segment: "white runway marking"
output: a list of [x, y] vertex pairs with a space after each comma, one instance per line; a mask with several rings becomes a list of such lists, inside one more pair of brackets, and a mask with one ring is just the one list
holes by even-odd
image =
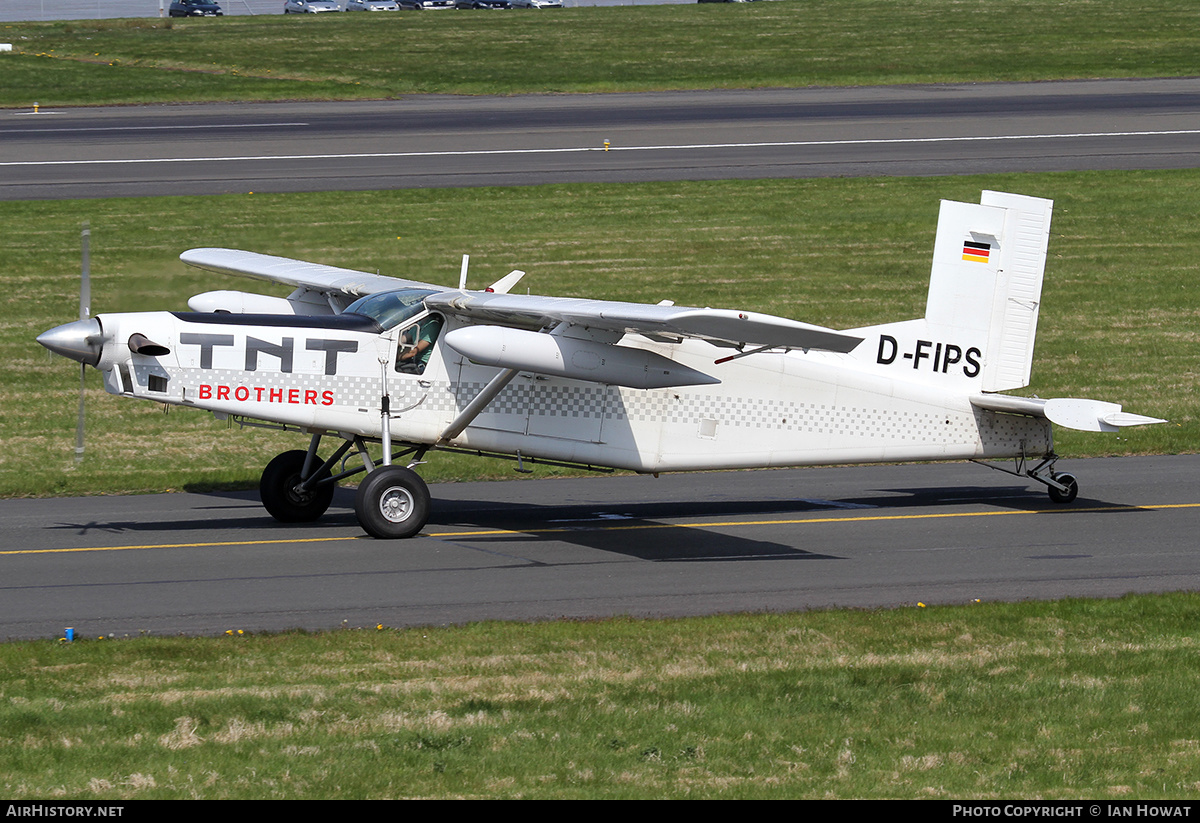
[[1100, 138], [1148, 137], [1191, 135], [1200, 134], [1200, 129], [1179, 130], [980, 136], [836, 140], [752, 142], [639, 146], [603, 146], [552, 148], [386, 152], [292, 155], [251, 155], [199, 157], [72, 160], [16, 161], [0, 162], [0, 167], [43, 166], [53, 165], [76, 166], [256, 161], [295, 161], [369, 158], [373, 159], [554, 154], [601, 152], [658, 151], [664, 150], [679, 151], [761, 148], [923, 144]]
[[[0, 134], [13, 134], [20, 135], [44, 133], [105, 132], [116, 131], [122, 132], [131, 131], [225, 130], [229, 129], [306, 127], [308, 123], [273, 122], [269, 123], [225, 124], [170, 124], [147, 126], [68, 127], [54, 128], [16, 129], [0, 129]], [[12, 112], [13, 116], [40, 116], [57, 114], [61, 112], [43, 110], [39, 112]]]

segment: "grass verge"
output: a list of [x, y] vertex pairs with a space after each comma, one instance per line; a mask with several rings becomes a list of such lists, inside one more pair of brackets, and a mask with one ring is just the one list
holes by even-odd
[[[177, 255], [187, 248], [214, 244], [455, 285], [461, 253], [472, 253], [472, 283], [490, 282], [517, 266], [530, 272], [523, 283], [539, 294], [750, 309], [840, 328], [914, 318], [923, 313], [939, 198], [977, 201], [982, 188], [1016, 191], [1056, 200], [1035, 362], [1029, 394], [1091, 397], [1123, 403], [1131, 411], [1167, 418], [1172, 423], [1113, 436], [1060, 432], [1059, 451], [1070, 456], [1192, 452], [1200, 445], [1196, 387], [1200, 348], [1200, 227], [1192, 217], [1200, 195], [1200, 170], [1002, 175], [950, 178], [747, 181], [164, 198], [0, 203], [0, 244], [8, 256], [0, 280], [6, 306], [0, 326], [0, 355], [10, 368], [0, 392], [0, 494], [7, 496], [136, 492], [253, 485], [268, 459], [300, 442], [268, 431], [228, 431], [209, 415], [106, 396], [90, 369], [88, 455], [78, 469], [72, 460], [79, 379], [77, 366], [40, 349], [33, 337], [78, 315], [79, 229], [84, 220], [92, 227], [93, 312], [180, 309], [194, 293], [223, 288], [254, 290], [259, 286], [184, 268]], [[440, 454], [422, 472], [432, 481], [510, 476], [509, 464]]]
[[1200, 73], [1200, 19], [1192, 4], [1154, 0], [1132, 4], [1114, 0], [926, 0], [792, 0], [744, 5], [682, 5], [567, 9], [551, 13], [268, 16], [194, 20], [146, 19], [21, 23], [0, 25], [0, 39], [12, 43], [15, 51], [1, 55], [0, 106], [45, 106], [233, 100], [386, 98], [415, 93], [491, 94], [963, 82], [1118, 77], [1194, 76]]
[[681, 620], [484, 624], [438, 629], [344, 631], [324, 634], [0, 644], [0, 791], [11, 800], [203, 798], [947, 798], [1140, 799], [1194, 797], [1200, 792], [1196, 659], [1200, 595], [1181, 594], [1111, 600], [724, 617]]

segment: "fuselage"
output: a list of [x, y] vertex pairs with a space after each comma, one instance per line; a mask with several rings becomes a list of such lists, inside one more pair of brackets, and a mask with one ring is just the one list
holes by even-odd
[[[348, 476], [343, 455], [355, 447], [368, 473], [355, 492], [355, 514], [366, 533], [385, 539], [416, 535], [429, 518], [430, 491], [413, 468], [436, 448], [652, 473], [676, 471], [906, 461], [1016, 458], [1010, 473], [1042, 482], [1055, 502], [1070, 503], [1080, 490], [1073, 475], [1056, 472], [1051, 424], [1089, 431], [1112, 431], [1162, 420], [1124, 412], [1118, 403], [1075, 398], [1024, 398], [1004, 393], [1029, 386], [1053, 203], [1040, 198], [985, 190], [978, 204], [941, 201], [924, 317], [842, 331], [751, 311], [512, 293], [523, 272], [516, 269], [484, 290], [467, 290], [466, 255], [457, 289], [236, 249], [200, 248], [182, 253], [183, 262], [217, 273], [265, 280], [295, 289], [285, 298], [226, 291], [206, 292], [188, 301], [194, 311], [103, 315], [53, 328], [37, 338], [49, 350], [101, 370], [108, 392], [309, 433], [309, 448], [281, 453], [264, 468], [259, 487], [265, 509], [282, 522], [308, 522], [325, 513], [337, 482]], [[343, 441], [324, 459], [319, 450], [327, 434]], [[378, 464], [365, 441], [378, 441], [385, 448]]]
[[[1043, 419], [973, 408], [967, 392], [905, 379], [905, 371], [847, 355], [816, 352], [762, 352], [719, 364], [731, 351], [694, 338], [670, 344], [627, 333], [618, 346], [650, 351], [720, 380], [711, 385], [640, 389], [521, 371], [463, 431], [441, 445], [648, 472], [896, 461], [1014, 457], [1051, 451], [1051, 425]], [[321, 431], [380, 438], [384, 384], [393, 412], [391, 437], [411, 444], [434, 445], [461, 411], [501, 370], [472, 362], [443, 343], [447, 333], [465, 325], [457, 318], [436, 316], [441, 332], [418, 374], [403, 361], [406, 331], [436, 317], [426, 312], [389, 331], [347, 315], [312, 317], [156, 312], [99, 316], [104, 342], [97, 365], [110, 393]], [[125, 342], [137, 333], [154, 344], [150, 355]]]

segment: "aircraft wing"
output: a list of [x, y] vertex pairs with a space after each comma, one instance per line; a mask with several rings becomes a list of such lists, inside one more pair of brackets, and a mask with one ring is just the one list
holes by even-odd
[[585, 328], [675, 338], [697, 338], [725, 344], [811, 349], [846, 353], [854, 349], [863, 338], [800, 322], [768, 315], [732, 310], [653, 305], [571, 298], [558, 298], [528, 295], [454, 291], [428, 296], [424, 302], [430, 308], [476, 322], [536, 329], [546, 328], [564, 323]]
[[[428, 307], [475, 322], [538, 329], [566, 324], [621, 333], [635, 333], [680, 338], [698, 338], [724, 344], [822, 350], [845, 353], [854, 349], [863, 338], [779, 317], [732, 310], [697, 308], [484, 292], [446, 291], [444, 286], [396, 278], [281, 257], [231, 249], [202, 248], [185, 251], [179, 258], [186, 264], [217, 273], [241, 276], [293, 286], [302, 290], [336, 298], [340, 295], [359, 296], [403, 288], [425, 288], [440, 291], [424, 300]], [[337, 300], [342, 308], [349, 301]]]
[[358, 297], [378, 292], [412, 287], [442, 290], [444, 286], [430, 284], [286, 258], [239, 250], [216, 248], [199, 248], [186, 251], [179, 258], [188, 265], [222, 274], [234, 275], [288, 285], [323, 294], [343, 294]]

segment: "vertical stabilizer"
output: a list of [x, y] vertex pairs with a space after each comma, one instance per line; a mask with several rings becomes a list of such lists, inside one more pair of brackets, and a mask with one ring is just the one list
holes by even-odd
[[956, 340], [978, 340], [983, 353], [980, 387], [984, 392], [1020, 388], [1029, 383], [1053, 201], [985, 190], [979, 205], [942, 201], [925, 320], [929, 334]]

